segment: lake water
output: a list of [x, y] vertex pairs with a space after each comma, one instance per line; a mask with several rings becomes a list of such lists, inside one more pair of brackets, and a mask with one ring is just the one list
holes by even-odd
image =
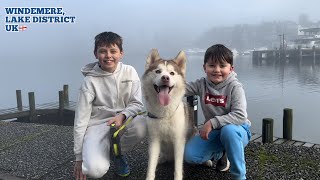
[[[278, 137], [282, 137], [282, 117], [284, 108], [293, 108], [293, 139], [320, 144], [320, 136], [319, 132], [320, 122], [319, 114], [320, 100], [320, 69], [319, 64], [305, 63], [301, 65], [295, 64], [287, 64], [283, 66], [271, 65], [266, 65], [256, 66], [252, 64], [251, 56], [237, 56], [234, 62], [235, 70], [238, 74], [238, 78], [243, 84], [246, 92], [248, 107], [248, 114], [252, 124], [252, 132], [257, 133], [261, 133], [263, 118], [274, 118], [274, 135]], [[23, 105], [28, 105], [27, 92], [35, 91], [36, 103], [42, 103], [58, 101], [58, 91], [62, 90], [63, 84], [69, 84], [69, 94], [70, 100], [76, 101], [78, 90], [83, 79], [80, 69], [83, 65], [94, 60], [93, 58], [79, 57], [80, 60], [71, 59], [67, 60], [63, 57], [48, 57], [44, 60], [36, 56], [27, 60], [18, 63], [15, 61], [1, 61], [2, 70], [0, 72], [2, 83], [0, 97], [0, 109], [14, 107], [16, 106], [15, 89], [22, 89]], [[202, 68], [203, 56], [188, 56], [187, 73], [187, 80], [194, 80], [205, 75]], [[127, 54], [123, 61], [134, 66], [141, 77], [143, 73], [146, 55], [137, 55]], [[199, 110], [199, 123], [203, 122], [204, 118]], [[165, 55], [164, 58], [169, 57], [173, 57], [177, 54], [172, 55]], [[87, 58], [87, 62], [82, 60]], [[127, 58], [131, 61], [126, 62]]]

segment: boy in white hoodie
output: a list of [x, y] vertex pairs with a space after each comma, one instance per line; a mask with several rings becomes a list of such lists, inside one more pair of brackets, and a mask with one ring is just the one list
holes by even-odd
[[[74, 129], [74, 151], [76, 158], [76, 162], [74, 168], [74, 174], [77, 179], [86, 179], [86, 175], [93, 178], [99, 178], [106, 174], [110, 166], [110, 126], [113, 122], [116, 127], [120, 127], [125, 121], [129, 117], [137, 114], [143, 110], [140, 79], [135, 69], [131, 66], [119, 62], [123, 56], [122, 39], [118, 34], [111, 32], [102, 32], [95, 37], [94, 55], [98, 62], [91, 63], [85, 66], [81, 71], [85, 77], [80, 89], [77, 106], [75, 114]], [[127, 127], [120, 140], [122, 154], [129, 151], [133, 146], [144, 138], [146, 134], [146, 124], [143, 117], [137, 115]], [[125, 155], [123, 155], [115, 159], [116, 173], [121, 176], [125, 176], [129, 175], [130, 171]]]
[[244, 147], [248, 144], [251, 134], [249, 128], [251, 124], [247, 117], [247, 107], [245, 93], [242, 85], [236, 77], [237, 75], [233, 69], [233, 55], [231, 51], [223, 45], [217, 44], [208, 48], [205, 53], [203, 66], [206, 76], [193, 82], [189, 82], [186, 87], [186, 96], [196, 95], [200, 96], [202, 110], [206, 120], [203, 126], [200, 130], [199, 134], [190, 139], [185, 148], [185, 160], [190, 163], [201, 164], [205, 164], [212, 166], [212, 160], [217, 160], [216, 170], [223, 171], [228, 170], [231, 163], [231, 175], [233, 179], [246, 179], [246, 171], [244, 151]]

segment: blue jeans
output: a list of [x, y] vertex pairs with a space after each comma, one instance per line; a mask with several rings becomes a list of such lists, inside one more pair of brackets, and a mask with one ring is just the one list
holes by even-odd
[[231, 175], [233, 179], [246, 179], [246, 168], [245, 161], [244, 148], [248, 143], [251, 137], [251, 133], [247, 124], [239, 125], [230, 124], [225, 126], [218, 130], [212, 130], [209, 134], [209, 140], [204, 140], [198, 135], [191, 138], [186, 144], [184, 158], [186, 162], [193, 164], [201, 164], [207, 161], [212, 159], [217, 160], [221, 158], [225, 149], [226, 152], [231, 165]]

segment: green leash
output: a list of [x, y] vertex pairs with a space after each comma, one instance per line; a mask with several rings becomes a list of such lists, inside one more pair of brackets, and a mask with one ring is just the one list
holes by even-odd
[[121, 125], [119, 129], [117, 129], [114, 123], [110, 125], [111, 143], [112, 151], [114, 156], [117, 157], [121, 155], [120, 139], [120, 135], [119, 134], [134, 118], [138, 115], [144, 114], [146, 112], [139, 112], [139, 113], [133, 116], [130, 116], [122, 126]]

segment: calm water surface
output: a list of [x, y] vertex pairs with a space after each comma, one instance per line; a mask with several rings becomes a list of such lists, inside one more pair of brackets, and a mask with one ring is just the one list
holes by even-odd
[[[311, 63], [306, 63], [301, 65], [293, 64], [286, 64], [285, 66], [267, 65], [253, 66], [251, 56], [238, 56], [235, 60], [235, 70], [238, 74], [238, 78], [243, 84], [246, 92], [248, 107], [248, 114], [252, 124], [252, 132], [261, 133], [263, 118], [274, 118], [274, 135], [282, 138], [282, 117], [284, 108], [293, 108], [293, 138], [296, 140], [311, 142], [320, 144], [320, 136], [319, 132], [320, 122], [319, 114], [320, 106], [320, 67]], [[62, 89], [63, 84], [69, 84], [69, 96], [70, 100], [76, 101], [78, 90], [83, 79], [79, 69], [87, 63], [96, 60], [90, 56], [87, 58], [69, 59], [53, 57], [48, 57], [44, 60], [39, 57], [31, 58], [18, 64], [14, 61], [2, 61], [1, 63], [3, 68], [0, 72], [2, 83], [0, 97], [0, 109], [14, 107], [16, 106], [15, 89], [22, 89], [23, 105], [28, 105], [27, 92], [35, 91], [36, 103], [44, 103], [58, 101], [58, 91]], [[202, 56], [188, 56], [187, 73], [187, 80], [194, 80], [205, 75], [202, 68]], [[146, 55], [128, 55], [123, 59], [127, 63], [133, 65], [141, 77], [144, 70]], [[199, 123], [204, 121], [203, 115], [199, 111]], [[173, 56], [169, 55], [169, 59], [177, 54]], [[88, 59], [86, 61], [79, 59]]]

